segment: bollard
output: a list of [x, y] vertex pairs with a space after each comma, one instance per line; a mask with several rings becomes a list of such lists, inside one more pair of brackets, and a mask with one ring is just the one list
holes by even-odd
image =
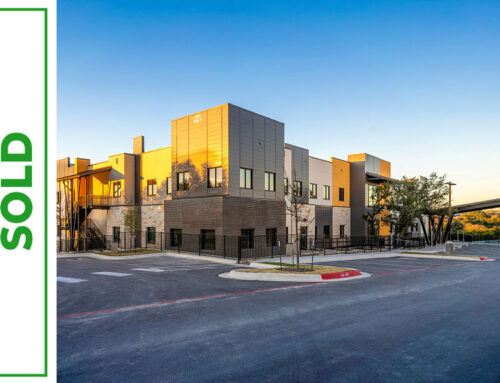
[[449, 241], [447, 241], [445, 247], [446, 245], [446, 254], [448, 255], [452, 255], [453, 253], [454, 246], [453, 242]]

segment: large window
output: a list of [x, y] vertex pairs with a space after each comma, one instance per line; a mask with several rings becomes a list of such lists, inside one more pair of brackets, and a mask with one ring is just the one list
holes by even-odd
[[147, 181], [147, 195], [150, 196], [155, 196], [157, 193], [157, 183], [156, 179], [151, 179]]
[[170, 237], [171, 247], [181, 247], [182, 245], [182, 230], [180, 229], [170, 229]]
[[266, 243], [268, 247], [278, 246], [277, 245], [277, 229], [275, 228], [267, 228], [266, 231]]
[[178, 172], [177, 175], [177, 190], [189, 190], [189, 172]]
[[369, 206], [373, 206], [377, 199], [376, 190], [377, 190], [377, 186], [368, 184], [367, 187], [368, 192], [367, 194], [367, 198], [366, 205]]
[[206, 230], [202, 229], [201, 232], [201, 249], [206, 250], [215, 250], [215, 230]]
[[265, 190], [268, 191], [275, 191], [276, 187], [275, 178], [275, 173], [267, 172], [265, 172]]
[[330, 237], [330, 225], [324, 225], [324, 236], [326, 237]]
[[330, 186], [326, 185], [324, 185], [323, 188], [323, 198], [326, 200], [330, 200]]
[[156, 242], [156, 228], [154, 227], [147, 227], [147, 244], [155, 244]]
[[216, 168], [209, 168], [208, 171], [209, 176], [208, 179], [208, 188], [218, 188], [222, 187], [222, 167], [218, 167]]
[[339, 231], [340, 237], [344, 237], [345, 235], [345, 225], [340, 225], [339, 227]]
[[300, 181], [295, 181], [294, 184], [294, 195], [299, 197], [302, 196], [302, 182]]
[[345, 196], [344, 195], [344, 188], [339, 188], [339, 201], [344, 201]]
[[240, 168], [240, 188], [251, 189], [252, 189], [252, 169]]
[[114, 227], [112, 228], [113, 238], [113, 242], [115, 243], [119, 243], [120, 241], [120, 227]]
[[166, 181], [167, 183], [167, 194], [172, 194], [172, 181], [171, 177], [168, 177]]
[[241, 248], [253, 248], [254, 246], [254, 230], [252, 229], [242, 229], [241, 232], [241, 237], [240, 242]]
[[310, 198], [314, 198], [313, 199], [317, 198], [317, 184], [311, 183], [310, 186]]
[[288, 193], [289, 183], [288, 178], [284, 178], [284, 194], [287, 195], [288, 195]]
[[121, 183], [120, 181], [117, 181], [113, 182], [113, 197], [121, 197]]

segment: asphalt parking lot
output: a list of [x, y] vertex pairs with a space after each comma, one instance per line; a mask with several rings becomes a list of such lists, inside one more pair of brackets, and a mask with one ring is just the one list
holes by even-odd
[[[422, 381], [465, 382], [473, 381], [496, 382], [500, 381], [500, 334], [499, 330], [500, 262], [467, 262], [448, 260], [419, 259], [403, 257], [335, 262], [338, 266], [355, 267], [372, 274], [371, 278], [323, 284], [296, 284], [221, 279], [217, 275], [238, 266], [166, 257], [156, 257], [137, 260], [104, 261], [87, 258], [58, 260], [58, 276], [62, 278], [58, 283], [58, 381], [123, 382], [193, 382], [248, 381], [252, 382], [359, 381], [381, 382]], [[500, 258], [500, 246], [476, 245], [459, 252], [465, 255], [485, 255], [491, 258]]]

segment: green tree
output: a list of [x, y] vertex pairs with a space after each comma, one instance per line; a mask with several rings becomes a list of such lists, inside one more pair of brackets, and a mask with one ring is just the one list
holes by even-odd
[[126, 231], [130, 232], [131, 239], [135, 245], [136, 235], [140, 228], [140, 218], [137, 207], [130, 207], [122, 213], [122, 223], [125, 227]]

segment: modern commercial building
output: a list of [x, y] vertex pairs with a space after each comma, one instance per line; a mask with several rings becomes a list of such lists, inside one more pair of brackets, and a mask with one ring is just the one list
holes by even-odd
[[[159, 247], [180, 246], [185, 250], [201, 249], [218, 253], [227, 251], [228, 241], [239, 240], [238, 248], [252, 247], [255, 241], [263, 240], [272, 252], [278, 241], [291, 242], [294, 235], [315, 240], [331, 237], [360, 236], [370, 234], [389, 234], [389, 227], [368, 228], [362, 217], [369, 207], [369, 196], [375, 185], [391, 179], [391, 163], [365, 153], [349, 155], [347, 161], [333, 157], [327, 160], [310, 156], [308, 149], [284, 143], [284, 123], [228, 103], [173, 120], [171, 124], [171, 146], [144, 152], [144, 136], [134, 138], [132, 152], [109, 156], [107, 161], [92, 164], [89, 159], [75, 158], [73, 165], [68, 157], [57, 162], [58, 192], [58, 237], [69, 239], [62, 250], [85, 248], [87, 241], [107, 241], [108, 248], [127, 247], [127, 228], [123, 218], [133, 209], [138, 219], [137, 233], [128, 237], [137, 246]], [[302, 204], [296, 226], [290, 206], [298, 201]]]

